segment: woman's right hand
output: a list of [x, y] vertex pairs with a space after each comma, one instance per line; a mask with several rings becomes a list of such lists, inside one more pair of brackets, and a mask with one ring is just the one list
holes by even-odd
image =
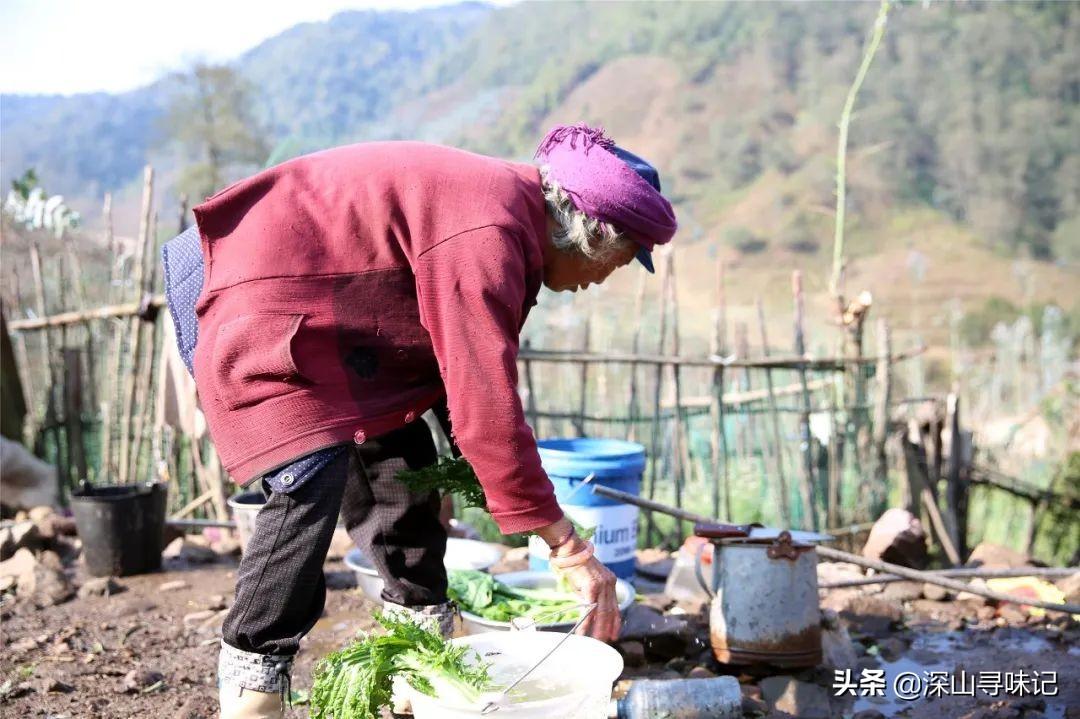
[[[598, 605], [578, 629], [577, 633], [590, 636], [603, 642], [613, 642], [618, 639], [621, 628], [621, 617], [615, 592], [616, 578], [612, 572], [594, 557], [590, 557], [586, 563], [567, 569], [555, 571], [564, 578], [575, 593], [586, 602]], [[573, 550], [560, 546], [558, 555], [569, 556]], [[568, 542], [580, 550], [584, 543], [579, 538]]]

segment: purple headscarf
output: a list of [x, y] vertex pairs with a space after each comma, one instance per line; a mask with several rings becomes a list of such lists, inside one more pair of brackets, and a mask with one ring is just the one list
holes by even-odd
[[678, 227], [672, 206], [660, 192], [613, 152], [616, 143], [604, 136], [602, 128], [591, 128], [582, 122], [577, 125], [560, 125], [553, 128], [541, 142], [535, 154], [536, 159], [549, 167], [549, 174], [569, 196], [575, 208], [591, 217], [613, 225], [650, 252], [656, 245], [669, 243]]

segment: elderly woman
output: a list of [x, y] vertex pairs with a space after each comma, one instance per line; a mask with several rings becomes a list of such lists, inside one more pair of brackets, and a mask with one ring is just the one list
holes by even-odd
[[[229, 186], [194, 209], [204, 269], [196, 307], [198, 344], [177, 319], [180, 349], [194, 350], [194, 375], [211, 434], [226, 470], [243, 486], [260, 480], [267, 499], [238, 572], [235, 601], [224, 624], [219, 673], [223, 717], [280, 717], [280, 696], [300, 640], [320, 617], [326, 597], [322, 566], [338, 517], [384, 578], [386, 607], [430, 618], [448, 633], [453, 621], [443, 560], [446, 538], [436, 495], [411, 495], [394, 477], [399, 470], [433, 464], [437, 453], [421, 414], [446, 400], [454, 441], [478, 474], [492, 516], [503, 533], [535, 532], [551, 547], [553, 561], [582, 599], [599, 604], [583, 629], [600, 640], [615, 640], [620, 628], [613, 578], [563, 515], [543, 469], [517, 393], [518, 336], [542, 284], [555, 291], [576, 291], [602, 282], [616, 269], [637, 258], [650, 271], [653, 246], [670, 241], [677, 225], [653, 167], [588, 126], [556, 126], [538, 147], [536, 167], [414, 141], [355, 144], [298, 158]], [[185, 273], [171, 266], [168, 247], [165, 256], [174, 316], [182, 313]]]

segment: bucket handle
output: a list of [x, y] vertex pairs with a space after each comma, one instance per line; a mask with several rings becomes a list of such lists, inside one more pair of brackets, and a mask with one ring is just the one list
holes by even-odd
[[[695, 552], [694, 565], [695, 576], [699, 584], [710, 599], [715, 598], [715, 591], [705, 579], [702, 567], [702, 556], [705, 549], [710, 543], [702, 542], [697, 548]], [[720, 560], [719, 546], [713, 545], [714, 548], [712, 561], [713, 565], [713, 574], [714, 580], [718, 578], [719, 574], [718, 564]]]

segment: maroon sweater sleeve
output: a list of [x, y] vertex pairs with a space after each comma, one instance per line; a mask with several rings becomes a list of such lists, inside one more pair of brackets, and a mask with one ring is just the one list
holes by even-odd
[[517, 388], [518, 337], [525, 298], [525, 261], [518, 237], [503, 228], [492, 226], [471, 230], [437, 244], [419, 256], [414, 266], [422, 322], [429, 331], [446, 388], [454, 437], [464, 456], [470, 461], [485, 492], [489, 510], [504, 534], [529, 531], [556, 521], [563, 516], [551, 484], [541, 466], [534, 437], [526, 421]]

